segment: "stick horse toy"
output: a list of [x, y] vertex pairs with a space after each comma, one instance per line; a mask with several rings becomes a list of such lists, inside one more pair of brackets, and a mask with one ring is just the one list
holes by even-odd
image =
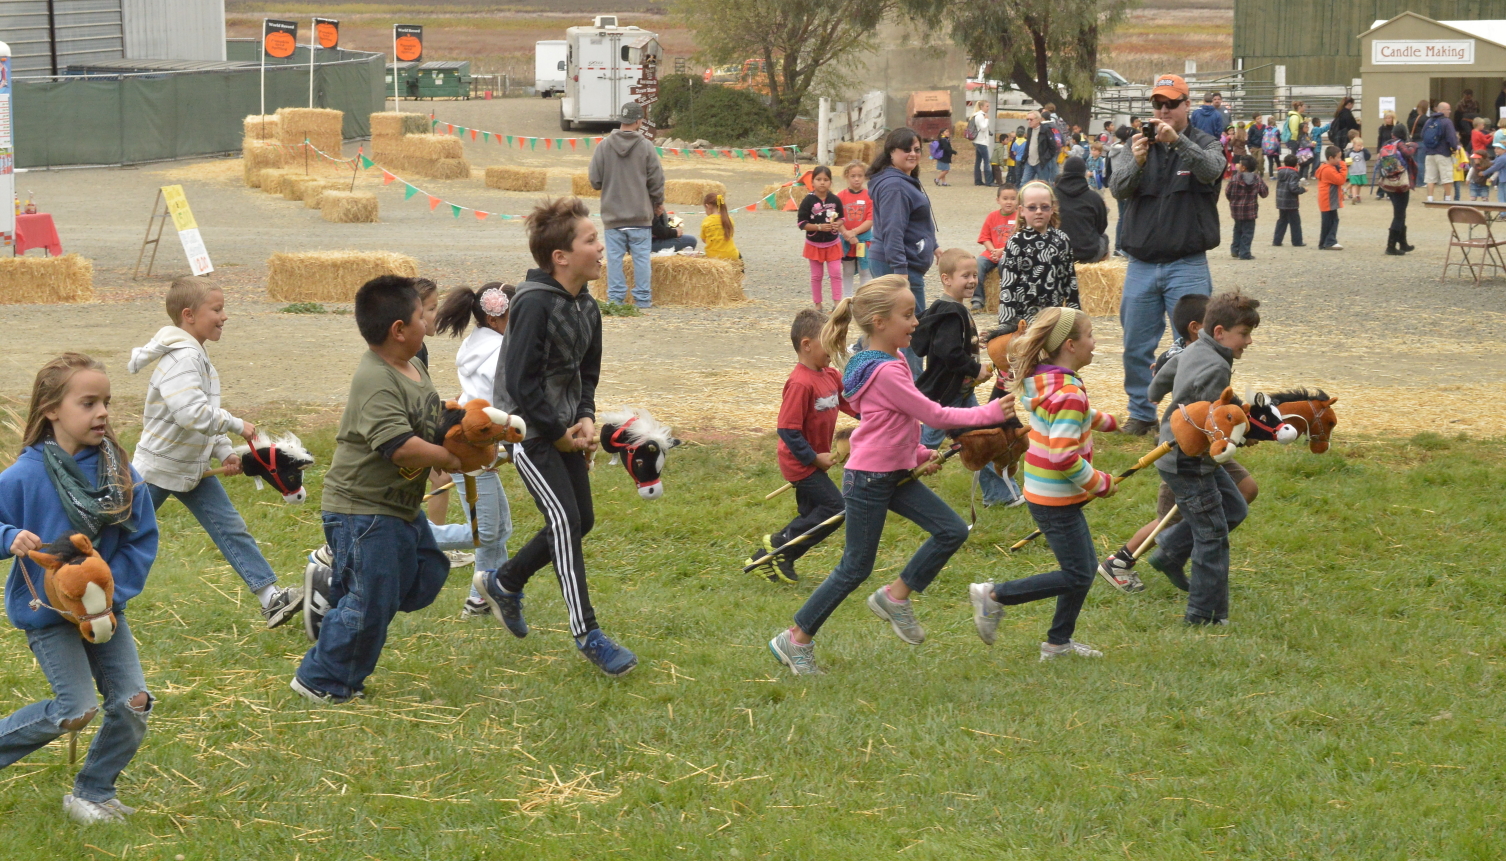
[[[258, 491], [262, 489], [264, 481], [273, 485], [282, 495], [284, 502], [290, 504], [302, 504], [307, 496], [303, 483], [303, 471], [314, 463], [314, 458], [310, 455], [296, 435], [289, 433], [270, 439], [258, 433], [250, 445], [239, 445], [233, 450], [242, 460], [242, 474], [252, 478]], [[226, 466], [204, 471], [204, 477], [225, 474]]]
[[660, 499], [664, 493], [662, 477], [666, 453], [681, 444], [680, 440], [673, 437], [670, 428], [656, 420], [646, 409], [623, 409], [604, 413], [599, 418], [601, 448], [612, 456], [609, 463], [620, 462], [637, 486], [640, 497], [646, 500]]

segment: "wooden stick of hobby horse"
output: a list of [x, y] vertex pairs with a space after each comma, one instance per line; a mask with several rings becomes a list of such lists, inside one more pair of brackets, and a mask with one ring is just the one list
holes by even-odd
[[1165, 516], [1132, 555], [1132, 559], [1139, 560], [1149, 549], [1155, 545], [1157, 538], [1162, 531], [1167, 528], [1172, 518], [1178, 514], [1178, 507], [1174, 504]]
[[[825, 528], [842, 522], [845, 518], [845, 511], [832, 516], [804, 533], [791, 539], [755, 564], [744, 566], [743, 571], [747, 573], [764, 564], [766, 560], [783, 552], [790, 548], [809, 542], [815, 533]], [[960, 453], [962, 446], [955, 444], [936, 458], [935, 462], [944, 463], [953, 456]], [[921, 466], [912, 470], [910, 476], [900, 482], [900, 486], [920, 477]]]
[[225, 474], [227, 470], [227, 467], [221, 466], [221, 467], [209, 469], [204, 471], [202, 477], [203, 478], [214, 476], [221, 476]]
[[[1152, 464], [1161, 457], [1170, 452], [1175, 443], [1168, 442], [1161, 444], [1145, 455], [1132, 466], [1114, 478], [1115, 486], [1142, 469]], [[1037, 529], [1011, 546], [1010, 551], [1018, 551], [1043, 533]]]
[[430, 492], [424, 495], [422, 501], [426, 502], [433, 497], [446, 492], [455, 487], [454, 482], [452, 481], [436, 488]]
[[478, 492], [476, 478], [467, 473], [464, 477], [464, 484], [466, 499], [470, 512], [470, 522], [473, 541], [473, 547], [479, 547], [479, 534], [477, 504]]
[[[786, 482], [785, 484], [765, 496], [765, 500], [771, 500], [791, 489], [795, 486], [794, 483]], [[847, 458], [844, 456], [834, 459], [833, 466], [841, 466]]]

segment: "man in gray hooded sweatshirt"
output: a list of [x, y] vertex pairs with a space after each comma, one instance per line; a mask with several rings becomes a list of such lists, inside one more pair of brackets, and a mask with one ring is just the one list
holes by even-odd
[[627, 302], [627, 288], [623, 265], [624, 254], [631, 252], [635, 270], [634, 301], [638, 308], [652, 307], [650, 254], [652, 241], [651, 227], [654, 216], [663, 211], [664, 191], [663, 170], [653, 143], [640, 132], [644, 117], [642, 105], [630, 102], [621, 107], [621, 127], [604, 139], [593, 154], [588, 175], [591, 186], [601, 192], [601, 215], [605, 232], [609, 300], [618, 303]]

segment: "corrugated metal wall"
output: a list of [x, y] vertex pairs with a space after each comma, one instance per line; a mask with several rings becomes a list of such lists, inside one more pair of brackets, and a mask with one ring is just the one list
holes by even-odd
[[[1271, 63], [1287, 66], [1286, 82], [1291, 85], [1346, 85], [1360, 75], [1360, 43], [1357, 36], [1378, 20], [1387, 20], [1407, 10], [1437, 20], [1485, 20], [1506, 18], [1506, 0], [1324, 0], [1234, 0], [1234, 55], [1249, 69]], [[1271, 81], [1273, 69], [1251, 71], [1250, 80]]]
[[[61, 72], [69, 62], [120, 59], [123, 55], [122, 0], [52, 0], [52, 31], [56, 33], [57, 71]], [[0, 4], [0, 38], [11, 47], [13, 74], [53, 74], [52, 44], [49, 38], [49, 3], [45, 0], [3, 0]]]
[[225, 61], [225, 21], [223, 0], [118, 0], [122, 6], [124, 21], [125, 57], [131, 59], [153, 59], [215, 61]]

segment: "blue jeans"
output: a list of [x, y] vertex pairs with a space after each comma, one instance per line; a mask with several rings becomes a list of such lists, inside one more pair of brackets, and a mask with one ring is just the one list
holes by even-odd
[[697, 245], [697, 238], [692, 236], [681, 236], [665, 239], [652, 239], [651, 244], [651, 250], [655, 253], [667, 249], [678, 252], [683, 249], [695, 249]]
[[[922, 313], [926, 306], [925, 289], [925, 271], [907, 267], [906, 273], [915, 303], [915, 313], [917, 317]], [[896, 273], [883, 258], [876, 256], [869, 257], [872, 276], [875, 278]], [[914, 377], [918, 377], [922, 369], [922, 360], [908, 348], [903, 348], [901, 352], [908, 364]]]
[[[984, 506], [989, 506], [1000, 503], [1011, 503], [1020, 497], [1020, 491], [1014, 481], [1007, 476], [1001, 476], [994, 465], [988, 464], [978, 474], [979, 483], [982, 490]], [[934, 449], [941, 445], [946, 437], [945, 430], [922, 425], [921, 444]], [[979, 405], [975, 391], [971, 391], [943, 406], [958, 407], [975, 407]]]
[[618, 303], [626, 303], [628, 289], [626, 283], [623, 261], [625, 254], [631, 254], [634, 266], [635, 284], [632, 292], [635, 303], [640, 307], [651, 307], [652, 301], [650, 256], [652, 243], [652, 234], [650, 226], [626, 228], [606, 228], [605, 233], [609, 300]]
[[1116, 213], [1114, 249], [1119, 252], [1121, 242], [1125, 209], [1127, 204], [1125, 200], [1116, 198]]
[[330, 600], [333, 604], [322, 624], [318, 641], [307, 651], [296, 675], [309, 688], [339, 697], [351, 697], [362, 690], [367, 677], [373, 672], [385, 642], [389, 625], [398, 611], [414, 612], [430, 605], [437, 597], [449, 573], [449, 561], [436, 546], [427, 519], [419, 515], [409, 522], [390, 515], [349, 515], [325, 511], [323, 515], [324, 537], [333, 554]]
[[1251, 254], [1251, 246], [1255, 231], [1255, 220], [1234, 220], [1233, 225], [1233, 233], [1230, 247], [1232, 257], [1243, 257]]
[[1159, 472], [1173, 492], [1182, 520], [1164, 531], [1150, 561], [1159, 570], [1181, 573], [1190, 561], [1191, 579], [1187, 610], [1187, 621], [1203, 622], [1228, 618], [1228, 588], [1230, 548], [1229, 535], [1248, 515], [1248, 506], [1235, 483], [1225, 470], [1217, 469], [1206, 475]]
[[116, 797], [115, 781], [134, 756], [146, 733], [152, 699], [148, 695], [147, 706], [137, 711], [128, 701], [147, 690], [136, 645], [124, 614], [118, 612], [116, 633], [104, 645], [85, 642], [74, 624], [62, 624], [25, 632], [30, 646], [51, 687], [54, 698], [29, 704], [0, 721], [0, 767], [6, 767], [68, 732], [61, 724], [88, 714], [100, 705], [96, 690], [103, 696], [103, 719], [74, 782], [74, 796], [97, 804]]
[[210, 476], [202, 479], [193, 490], [183, 492], [173, 491], [147, 484], [154, 507], [157, 511], [169, 497], [176, 497], [196, 518], [224, 557], [253, 593], [276, 584], [277, 576], [260, 551], [256, 541], [250, 534], [243, 519], [230, 500], [217, 476]]
[[1156, 420], [1155, 406], [1146, 397], [1151, 378], [1150, 367], [1177, 301], [1186, 294], [1211, 295], [1212, 284], [1205, 253], [1199, 253], [1164, 263], [1149, 263], [1129, 257], [1120, 310], [1123, 344], [1124, 387], [1129, 400], [1128, 409], [1131, 418], [1152, 422]]
[[1506, 183], [1496, 184], [1496, 189], [1498, 202], [1506, 203]]
[[985, 144], [981, 144], [974, 142], [975, 154], [974, 185], [988, 185], [993, 183], [993, 170], [990, 161], [990, 154], [989, 147]]
[[1055, 597], [1057, 604], [1047, 639], [1052, 645], [1063, 645], [1071, 641], [1077, 619], [1094, 579], [1098, 563], [1091, 535], [1082, 508], [1084, 503], [1062, 506], [1049, 506], [1027, 501], [1027, 505], [1037, 526], [1046, 538], [1057, 560], [1059, 570], [995, 584], [992, 596], [1003, 605], [1015, 605]]
[[887, 512], [892, 510], [929, 532], [931, 537], [924, 542], [899, 575], [903, 583], [915, 592], [923, 592], [968, 536], [967, 525], [951, 508], [920, 481], [902, 482], [909, 477], [911, 471], [874, 472], [846, 470], [843, 479], [846, 519], [846, 532], [843, 556], [835, 569], [814, 591], [794, 617], [795, 625], [813, 637], [833, 611], [871, 575]]
[[1021, 185], [1036, 180], [1041, 180], [1048, 183], [1053, 183], [1057, 173], [1058, 165], [1054, 158], [1039, 165], [1024, 164]]

